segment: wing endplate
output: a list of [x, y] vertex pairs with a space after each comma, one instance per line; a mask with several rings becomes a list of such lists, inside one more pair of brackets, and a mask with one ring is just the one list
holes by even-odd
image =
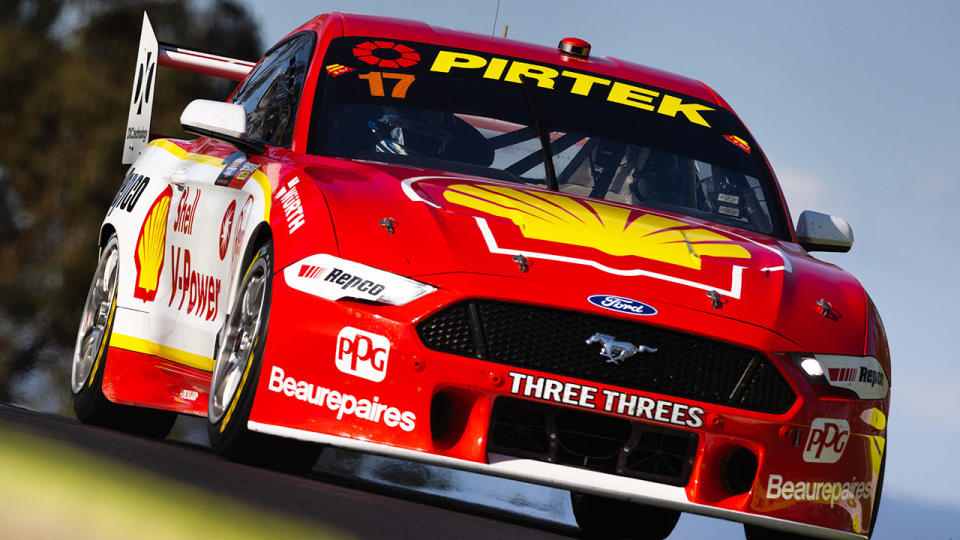
[[144, 13], [135, 74], [125, 136], [122, 164], [133, 164], [149, 143], [150, 129], [156, 79], [157, 66], [162, 66], [241, 82], [256, 63], [184, 48], [175, 45], [158, 42], [148, 16]]
[[159, 54], [159, 45], [148, 17], [145, 12], [138, 50], [137, 62], [125, 136], [122, 164], [132, 164], [137, 159], [149, 142], [150, 126], [155, 85], [157, 63]]

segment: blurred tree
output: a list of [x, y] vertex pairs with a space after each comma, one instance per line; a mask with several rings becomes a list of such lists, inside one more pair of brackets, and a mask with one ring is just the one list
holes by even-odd
[[[59, 0], [3, 0], [0, 16], [0, 109], [0, 397], [0, 401], [18, 401], [47, 410], [64, 412], [69, 401], [68, 371], [81, 310], [96, 261], [99, 224], [126, 171], [120, 160], [143, 12], [148, 12], [159, 39], [231, 57], [254, 60], [263, 52], [257, 26], [243, 6], [232, 0]], [[152, 130], [170, 136], [187, 136], [179, 131], [179, 114], [190, 99], [226, 99], [236, 83], [161, 68], [158, 74]]]

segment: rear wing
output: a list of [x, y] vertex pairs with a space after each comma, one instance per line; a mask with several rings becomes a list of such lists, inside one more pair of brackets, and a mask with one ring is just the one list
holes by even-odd
[[148, 16], [144, 13], [135, 74], [126, 130], [122, 163], [131, 164], [137, 159], [149, 142], [153, 100], [158, 65], [231, 80], [240, 81], [251, 71], [255, 63], [216, 55], [158, 42]]

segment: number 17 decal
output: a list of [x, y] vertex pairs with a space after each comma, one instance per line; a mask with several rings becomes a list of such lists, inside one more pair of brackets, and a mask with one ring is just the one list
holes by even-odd
[[384, 97], [385, 93], [383, 79], [392, 79], [397, 81], [390, 93], [390, 97], [400, 99], [404, 99], [409, 88], [415, 79], [415, 75], [387, 72], [371, 72], [357, 77], [367, 81], [370, 88], [370, 95], [377, 97]]

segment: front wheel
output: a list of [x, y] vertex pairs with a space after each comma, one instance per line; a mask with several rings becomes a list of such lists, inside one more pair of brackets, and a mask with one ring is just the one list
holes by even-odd
[[311, 469], [320, 451], [315, 445], [250, 432], [246, 427], [252, 406], [262, 363], [268, 324], [273, 273], [272, 258], [272, 244], [268, 242], [256, 252], [244, 276], [222, 330], [210, 389], [207, 426], [211, 447], [216, 453], [235, 461], [293, 473], [306, 473]]
[[84, 307], [71, 366], [71, 389], [73, 405], [77, 418], [83, 423], [111, 428], [157, 438], [163, 438], [169, 433], [177, 417], [175, 413], [116, 404], [108, 400], [102, 392], [103, 379], [116, 310], [119, 269], [119, 254], [117, 237], [113, 234], [102, 249], [95, 274]]
[[680, 515], [679, 511], [575, 492], [571, 492], [571, 501], [574, 515], [578, 524], [587, 538], [609, 538], [639, 540], [663, 540], [669, 536], [678, 522]]

